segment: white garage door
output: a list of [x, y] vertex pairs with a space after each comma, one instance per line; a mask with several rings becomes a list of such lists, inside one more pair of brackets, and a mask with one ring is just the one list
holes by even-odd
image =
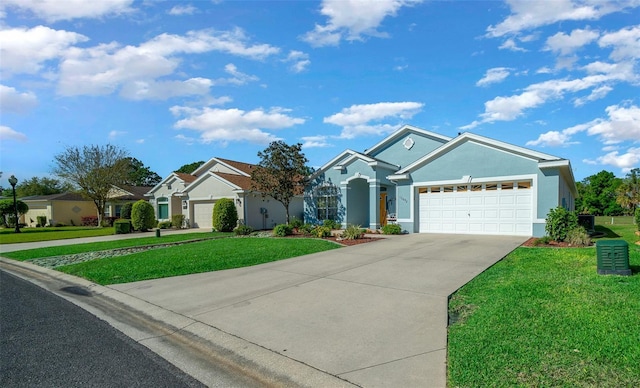
[[425, 233], [451, 233], [474, 234], [513, 235], [531, 236], [532, 232], [532, 188], [531, 181], [510, 181], [463, 185], [437, 185], [419, 188], [419, 231]]
[[214, 205], [214, 202], [206, 202], [202, 203], [194, 203], [193, 206], [194, 215], [193, 219], [194, 227], [203, 228], [208, 228], [212, 227], [212, 213]]

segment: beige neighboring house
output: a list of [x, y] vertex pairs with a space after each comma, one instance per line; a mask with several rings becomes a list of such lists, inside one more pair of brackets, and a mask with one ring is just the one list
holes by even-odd
[[[68, 225], [82, 225], [82, 217], [97, 217], [97, 211], [94, 203], [77, 193], [62, 193], [60, 194], [30, 196], [19, 199], [29, 206], [29, 210], [25, 215], [21, 216], [21, 222], [31, 227], [36, 227], [38, 215], [47, 217], [47, 225], [54, 225], [57, 223], [62, 223]], [[120, 187], [114, 187], [110, 195], [110, 199], [105, 208], [105, 217], [119, 217], [122, 205], [128, 202], [135, 202], [141, 199], [147, 200], [144, 195], [151, 187], [122, 186]]]
[[[191, 174], [173, 173], [168, 176], [146, 194], [150, 203], [154, 206], [156, 217], [159, 221], [170, 220], [172, 215], [183, 214], [189, 226], [196, 228], [211, 228], [213, 207], [216, 201], [222, 198], [229, 198], [234, 201], [238, 214], [239, 222], [257, 229], [272, 229], [275, 225], [287, 222], [284, 205], [270, 197], [263, 197], [261, 193], [251, 191], [251, 172], [256, 166], [251, 164], [214, 157], [201, 166]], [[290, 216], [302, 219], [303, 215], [303, 196], [292, 198], [290, 206]]]

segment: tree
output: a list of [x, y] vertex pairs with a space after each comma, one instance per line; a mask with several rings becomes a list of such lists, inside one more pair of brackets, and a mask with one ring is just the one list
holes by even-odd
[[261, 160], [253, 171], [251, 176], [253, 189], [261, 192], [263, 196], [270, 196], [283, 205], [286, 211], [286, 223], [289, 224], [289, 205], [293, 197], [303, 193], [309, 168], [305, 165], [308, 161], [302, 152], [302, 144], [288, 145], [282, 141], [273, 141], [264, 151], [258, 152], [258, 156]]
[[173, 172], [190, 174], [203, 164], [206, 162], [204, 161], [197, 161], [199, 162], [195, 162], [181, 166], [178, 170], [177, 170]]
[[618, 188], [616, 192], [617, 197], [616, 198], [617, 203], [625, 209], [627, 214], [634, 215], [637, 208], [640, 208], [640, 168], [633, 168], [627, 175]]
[[154, 186], [158, 184], [162, 179], [158, 174], [152, 171], [139, 160], [135, 158], [130, 157], [126, 158], [128, 165], [129, 163], [127, 177], [125, 181], [125, 185], [136, 186]]
[[94, 202], [97, 210], [98, 220], [98, 225], [101, 225], [106, 203], [113, 185], [122, 185], [127, 179], [129, 165], [127, 161], [128, 151], [110, 144], [103, 146], [95, 145], [79, 147], [68, 147], [61, 153], [54, 156], [54, 173], [65, 180], [74, 184], [80, 188], [81, 194]]
[[[15, 218], [15, 214], [14, 205], [13, 199], [4, 199], [0, 201], [0, 216], [2, 220], [2, 224], [5, 226], [14, 225], [13, 220]], [[22, 215], [27, 213], [29, 209], [28, 205], [22, 201], [16, 200], [16, 205], [19, 215]], [[10, 224], [9, 219], [11, 219], [12, 221]]]
[[580, 213], [584, 213], [598, 215], [614, 216], [623, 214], [623, 209], [616, 201], [616, 191], [622, 182], [621, 178], [616, 178], [613, 173], [604, 170], [596, 174], [588, 177], [577, 185], [578, 189], [579, 197], [576, 201], [576, 207]]
[[[37, 177], [33, 177], [24, 181], [20, 182], [16, 186], [16, 196], [21, 197], [40, 195], [49, 195], [67, 192], [74, 191], [73, 185], [56, 179], [44, 177], [41, 178]], [[8, 192], [3, 192], [3, 196], [12, 196], [11, 189], [7, 189]]]

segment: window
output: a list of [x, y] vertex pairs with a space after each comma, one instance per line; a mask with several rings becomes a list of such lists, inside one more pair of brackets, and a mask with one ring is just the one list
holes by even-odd
[[444, 186], [444, 192], [453, 192], [453, 186]]
[[432, 186], [431, 189], [431, 193], [439, 193], [441, 191], [441, 187], [439, 186]]
[[493, 183], [488, 183], [485, 185], [485, 189], [488, 191], [492, 191], [497, 190], [497, 184]]
[[419, 194], [424, 194], [428, 193], [428, 189], [427, 187], [423, 187], [418, 189]]
[[338, 194], [339, 190], [335, 185], [327, 184], [316, 187], [314, 196], [316, 204], [318, 220], [337, 220], [338, 200]]
[[531, 187], [531, 182], [529, 181], [521, 181], [517, 183], [518, 190], [519, 189], [530, 189]]
[[158, 219], [168, 219], [169, 215], [168, 198], [164, 197], [160, 197], [157, 201], [157, 211]]
[[115, 205], [115, 217], [120, 217], [121, 215], [121, 213], [122, 205]]
[[478, 191], [482, 191], [482, 185], [480, 184], [476, 185], [472, 185], [471, 187], [471, 191], [477, 192]]
[[514, 187], [514, 183], [512, 182], [505, 182], [501, 183], [501, 189], [504, 190], [512, 190]]
[[456, 190], [458, 191], [456, 192], [464, 192], [468, 191], [468, 185], [458, 185]]

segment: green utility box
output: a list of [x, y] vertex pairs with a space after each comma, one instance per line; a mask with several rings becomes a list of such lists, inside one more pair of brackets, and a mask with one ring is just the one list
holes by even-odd
[[597, 273], [603, 275], [611, 274], [620, 275], [632, 275], [632, 274], [629, 264], [629, 251], [628, 242], [621, 240], [602, 240], [596, 242], [597, 260]]

